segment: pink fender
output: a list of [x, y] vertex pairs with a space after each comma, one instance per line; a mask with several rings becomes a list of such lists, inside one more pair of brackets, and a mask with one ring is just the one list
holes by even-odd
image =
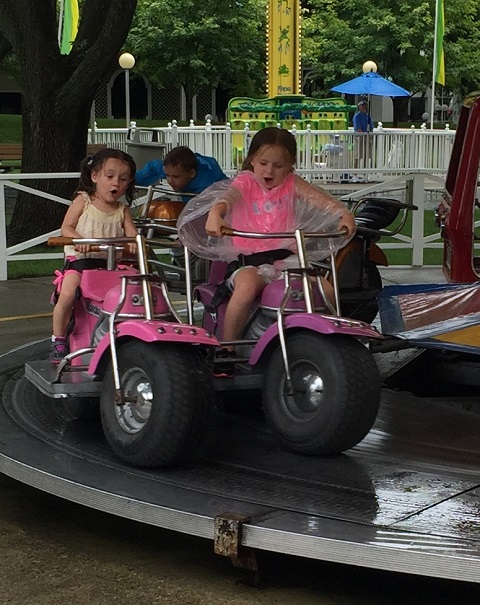
[[[382, 335], [367, 323], [352, 319], [330, 316], [319, 314], [294, 313], [285, 317], [285, 330], [297, 328], [304, 328], [322, 334], [344, 334], [359, 338], [376, 339], [383, 339]], [[259, 340], [249, 360], [250, 365], [255, 365], [259, 360], [264, 351], [271, 341], [278, 338], [278, 326], [276, 322], [265, 331]]]
[[[133, 337], [144, 342], [171, 342], [218, 347], [221, 345], [216, 337], [212, 335], [203, 328], [180, 323], [163, 322], [158, 320], [144, 321], [139, 321], [137, 319], [123, 321], [116, 326], [116, 338], [117, 342], [124, 337]], [[107, 333], [99, 343], [95, 350], [89, 365], [88, 374], [95, 374], [98, 366], [104, 354], [110, 347], [110, 339]]]

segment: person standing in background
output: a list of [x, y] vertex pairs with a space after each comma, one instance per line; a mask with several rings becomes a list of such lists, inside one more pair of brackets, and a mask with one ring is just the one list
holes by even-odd
[[353, 127], [355, 133], [362, 133], [357, 137], [355, 138], [354, 159], [354, 168], [367, 167], [372, 156], [372, 139], [370, 135], [374, 128], [374, 124], [370, 114], [368, 104], [366, 100], [360, 100], [357, 105], [358, 110], [353, 117]]

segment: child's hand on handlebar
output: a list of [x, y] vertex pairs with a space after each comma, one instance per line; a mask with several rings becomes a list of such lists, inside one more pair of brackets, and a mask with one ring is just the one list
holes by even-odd
[[356, 230], [356, 225], [354, 217], [349, 211], [340, 218], [338, 227], [340, 231], [344, 229], [348, 232], [348, 236], [352, 236]]
[[223, 204], [218, 204], [212, 207], [207, 217], [205, 228], [208, 235], [217, 237], [221, 238], [225, 234], [222, 232], [222, 228], [227, 226], [224, 219], [224, 214], [226, 209]]
[[75, 244], [75, 247], [74, 247], [77, 252], [84, 253], [88, 253], [90, 250], [90, 245], [88, 244]]
[[128, 243], [128, 249], [130, 254], [136, 254], [137, 247], [136, 243]]

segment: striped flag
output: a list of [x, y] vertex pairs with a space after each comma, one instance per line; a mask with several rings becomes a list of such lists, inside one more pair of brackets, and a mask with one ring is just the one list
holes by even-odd
[[74, 41], [77, 33], [79, 17], [78, 0], [64, 0], [64, 5], [63, 24], [60, 48], [60, 52], [65, 55], [70, 53], [73, 41]]
[[435, 76], [435, 81], [444, 86], [445, 84], [445, 69], [443, 45], [444, 32], [445, 28], [444, 13], [444, 7], [443, 0], [436, 0], [436, 10], [435, 43], [436, 50], [435, 63], [436, 67]]

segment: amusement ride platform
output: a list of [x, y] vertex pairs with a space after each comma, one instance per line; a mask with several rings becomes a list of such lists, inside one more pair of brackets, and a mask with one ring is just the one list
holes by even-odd
[[98, 418], [75, 419], [75, 411], [60, 400], [50, 400], [38, 392], [23, 376], [24, 361], [46, 355], [48, 342], [40, 341], [19, 347], [0, 357], [0, 380], [2, 395], [0, 410], [0, 472], [49, 493], [117, 516], [217, 541], [218, 519], [236, 520], [241, 531], [237, 534], [241, 547], [253, 553], [257, 549], [346, 564], [480, 583], [480, 414], [463, 406], [384, 389], [378, 419], [372, 431], [358, 446], [342, 455], [329, 458], [304, 457], [283, 451], [270, 436], [259, 410], [234, 412], [216, 408], [210, 429], [210, 439], [206, 456], [190, 467], [164, 470], [148, 470], [129, 467], [114, 457], [105, 441]]

